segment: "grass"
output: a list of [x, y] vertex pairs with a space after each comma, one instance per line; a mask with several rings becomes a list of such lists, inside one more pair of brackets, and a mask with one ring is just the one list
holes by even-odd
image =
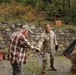
[[[28, 59], [26, 65], [25, 64], [23, 69], [24, 69], [25, 73], [27, 73], [27, 75], [32, 74], [33, 73], [33, 75], [35, 74], [38, 75], [40, 73], [40, 70], [41, 70], [41, 64], [38, 64], [36, 59], [34, 60], [34, 59], [32, 60], [32, 59]], [[27, 73], [27, 72], [29, 72]], [[28, 73], [30, 73], [28, 74]]]
[[58, 28], [71, 29], [69, 28], [76, 30], [76, 25], [70, 24], [63, 24], [59, 26], [57, 25], [51, 24], [51, 27], [59, 29]]
[[[76, 25], [72, 24], [65, 24], [61, 23], [63, 24], [59, 26], [58, 25], [54, 25], [54, 21], [48, 21], [45, 20], [41, 21], [39, 26], [45, 26], [43, 25], [47, 23], [51, 25], [51, 27], [58, 28], [71, 28], [75, 30], [76, 30]], [[20, 23], [20, 19], [14, 18], [9, 18], [8, 17], [7, 22], [13, 23], [17, 23], [15, 22]], [[25, 24], [32, 25], [38, 25], [38, 21], [37, 20], [30, 22], [31, 23], [25, 22]], [[0, 22], [6, 22], [6, 20], [2, 17], [0, 17]]]
[[[56, 61], [55, 65], [58, 70], [56, 71], [46, 71], [46, 75], [69, 75], [70, 71], [69, 73], [70, 64], [70, 60], [67, 59], [63, 56], [59, 56], [55, 57], [55, 63]], [[23, 68], [24, 74], [25, 75], [41, 75], [42, 67], [42, 63], [39, 62], [43, 62], [41, 60], [41, 58], [37, 58], [33, 57], [35, 58], [29, 58], [27, 61], [26, 66], [25, 64]]]

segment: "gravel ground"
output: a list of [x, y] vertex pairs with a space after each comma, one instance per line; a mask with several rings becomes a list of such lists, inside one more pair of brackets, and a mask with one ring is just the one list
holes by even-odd
[[[58, 71], [46, 71], [46, 75], [70, 75], [71, 61], [63, 56], [56, 56], [55, 59], [55, 66], [57, 70]], [[32, 57], [28, 59], [27, 58], [27, 62], [26, 65], [23, 65], [23, 75], [41, 75], [42, 67], [42, 58], [34, 56]], [[9, 61], [5, 60], [1, 60], [3, 61], [0, 61], [0, 75], [12, 75], [12, 69], [10, 64]]]
[[[55, 59], [55, 66], [57, 70], [58, 71], [46, 71], [46, 75], [70, 75], [71, 61], [63, 56], [56, 56]], [[23, 67], [25, 67], [24, 71], [24, 75], [41, 75], [40, 72], [41, 72], [42, 58], [38, 57], [31, 57], [31, 58], [27, 60], [27, 64]], [[32, 66], [33, 66], [33, 67], [32, 68]], [[32, 69], [32, 70], [31, 71], [31, 69]], [[33, 70], [34, 69], [36, 70]], [[36, 73], [36, 71], [37, 71], [37, 72]]]
[[0, 63], [0, 75], [12, 75], [12, 68], [9, 62], [10, 61], [5, 60], [1, 60]]
[[71, 62], [71, 61], [66, 58], [61, 56], [57, 56], [56, 58], [55, 56], [55, 66], [57, 69], [56, 73], [55, 71], [51, 71], [49, 73], [51, 72], [51, 75], [70, 75]]

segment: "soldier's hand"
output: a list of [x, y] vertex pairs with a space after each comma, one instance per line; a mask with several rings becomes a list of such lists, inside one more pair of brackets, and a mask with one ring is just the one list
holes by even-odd
[[40, 48], [36, 48], [36, 52], [40, 52]]

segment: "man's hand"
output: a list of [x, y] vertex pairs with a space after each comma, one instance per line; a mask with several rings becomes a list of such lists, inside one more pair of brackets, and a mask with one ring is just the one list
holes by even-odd
[[58, 48], [58, 45], [56, 45], [55, 48], [56, 52]]

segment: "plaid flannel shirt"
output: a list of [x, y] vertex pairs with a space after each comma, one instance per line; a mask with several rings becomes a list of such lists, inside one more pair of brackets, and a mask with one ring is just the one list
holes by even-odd
[[[26, 63], [26, 54], [24, 49], [26, 49], [26, 47], [30, 48], [30, 49], [35, 49], [36, 48], [30, 45], [30, 43], [28, 41], [25, 36], [22, 33], [18, 32], [13, 33], [12, 36], [10, 37], [10, 44], [9, 44], [9, 60], [11, 63], [25, 64]], [[25, 48], [24, 48], [25, 47]]]

